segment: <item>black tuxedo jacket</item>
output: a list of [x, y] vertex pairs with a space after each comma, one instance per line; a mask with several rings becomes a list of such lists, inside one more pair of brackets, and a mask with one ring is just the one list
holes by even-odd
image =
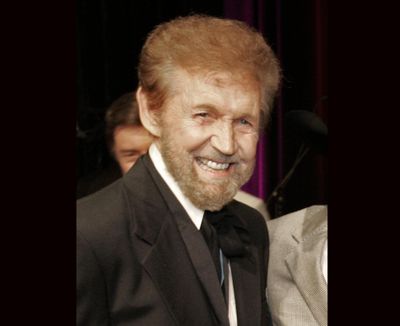
[[[201, 234], [156, 170], [147, 154], [139, 160], [131, 170], [120, 179], [97, 193], [79, 200], [77, 204], [77, 325], [82, 326], [124, 325], [147, 326], [169, 325], [198, 326], [229, 325], [226, 306], [208, 247]], [[258, 211], [234, 200], [228, 206], [242, 221], [250, 233], [251, 243], [249, 247], [251, 255], [230, 259], [234, 285], [238, 322], [240, 326], [272, 325], [265, 295], [269, 240], [264, 220]]]

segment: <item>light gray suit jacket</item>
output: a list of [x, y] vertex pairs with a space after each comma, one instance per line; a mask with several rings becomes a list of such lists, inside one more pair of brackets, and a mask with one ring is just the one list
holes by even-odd
[[274, 325], [303, 326], [327, 325], [327, 284], [322, 273], [321, 262], [325, 241], [327, 237], [327, 206], [312, 206], [267, 222], [270, 239], [270, 255], [267, 284], [267, 295]]

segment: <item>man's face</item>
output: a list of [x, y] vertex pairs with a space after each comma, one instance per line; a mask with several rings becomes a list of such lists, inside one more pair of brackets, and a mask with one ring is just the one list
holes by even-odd
[[144, 128], [140, 126], [128, 125], [123, 125], [117, 127], [114, 131], [114, 156], [118, 163], [121, 169], [122, 173], [126, 173], [135, 163], [138, 158], [145, 153], [146, 153], [149, 147], [152, 142], [153, 138], [149, 132]]
[[157, 144], [162, 154], [168, 169], [175, 179], [183, 192], [192, 202], [196, 207], [213, 211], [218, 210], [232, 199], [241, 186], [251, 177], [255, 165], [256, 149], [260, 116], [260, 93], [256, 84], [248, 80], [233, 79], [227, 74], [216, 74], [207, 77], [196, 75], [191, 75], [179, 69], [175, 86], [176, 91], [166, 103], [162, 110], [160, 125], [161, 131]]

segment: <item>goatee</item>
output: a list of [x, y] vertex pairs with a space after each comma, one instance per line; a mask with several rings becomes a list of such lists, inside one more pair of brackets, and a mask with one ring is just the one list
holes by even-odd
[[[174, 137], [171, 132], [165, 132], [160, 139], [160, 151], [163, 157], [168, 170], [174, 178], [185, 196], [197, 207], [203, 210], [215, 211], [220, 209], [232, 200], [242, 185], [248, 181], [252, 174], [254, 169], [254, 162], [241, 171], [237, 170], [232, 173], [231, 177], [220, 180], [215, 180], [208, 182], [201, 180], [198, 175], [194, 165], [195, 155], [188, 152], [175, 144]], [[207, 157], [211, 158], [216, 155], [219, 157], [226, 156], [220, 153], [216, 154], [214, 149], [214, 154], [207, 153]]]

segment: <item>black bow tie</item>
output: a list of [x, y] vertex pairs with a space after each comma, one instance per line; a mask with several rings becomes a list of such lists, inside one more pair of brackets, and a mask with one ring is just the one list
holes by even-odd
[[218, 240], [218, 244], [224, 255], [228, 258], [247, 255], [248, 251], [246, 247], [250, 242], [250, 238], [247, 229], [240, 219], [226, 207], [221, 210], [216, 212], [206, 211], [204, 217], [215, 229]]

